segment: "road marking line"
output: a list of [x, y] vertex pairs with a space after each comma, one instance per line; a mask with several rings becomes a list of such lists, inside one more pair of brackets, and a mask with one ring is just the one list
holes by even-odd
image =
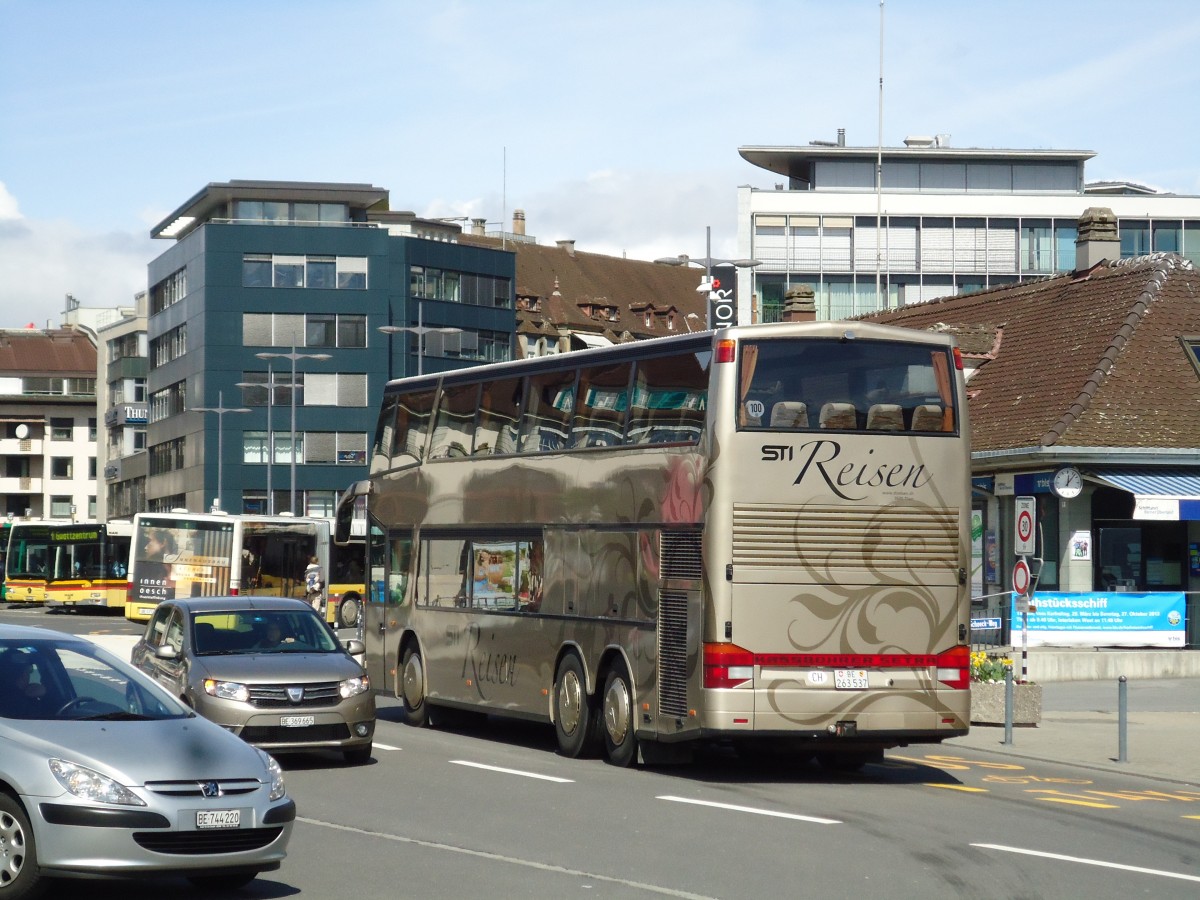
[[803, 821], [818, 824], [844, 824], [838, 820], [815, 817], [769, 810], [737, 805], [706, 801], [696, 799], [667, 795], [663, 795], [655, 798], [662, 800], [709, 807], [733, 811], [744, 812], [767, 816]]
[[1037, 797], [1036, 799], [1047, 802], [1053, 802], [1071, 805], [1075, 805], [1093, 808], [1104, 809], [1116, 809], [1120, 808], [1118, 805], [1084, 801], [1060, 797]]
[[989, 792], [987, 789], [971, 787], [962, 785], [958, 785], [934, 783], [925, 783], [926, 786], [951, 790], [956, 790], [966, 792], [980, 792], [984, 793]]
[[560, 783], [573, 783], [574, 780], [508, 768], [494, 766], [463, 760], [449, 760], [453, 764], [476, 768], [501, 773]]
[[1143, 874], [1148, 874], [1194, 882], [1200, 882], [1200, 876], [1172, 872], [1085, 858], [1075, 857], [1059, 854], [1001, 845], [976, 843], [969, 846], [980, 848], [1070, 862]]
[[377, 742], [373, 742], [373, 747], [377, 749], [382, 749], [387, 750], [398, 751], [402, 748], [394, 746]]
[[714, 900], [708, 896], [613, 876], [605, 875], [484, 851], [361, 828], [305, 817], [297, 817], [297, 822], [383, 840], [466, 855], [472, 857], [522, 866], [539, 871], [585, 878], [591, 880], [630, 887], [637, 890], [685, 900]]
[[1182, 818], [1200, 820], [1200, 815], [1184, 815], [1186, 816], [1182, 816]]

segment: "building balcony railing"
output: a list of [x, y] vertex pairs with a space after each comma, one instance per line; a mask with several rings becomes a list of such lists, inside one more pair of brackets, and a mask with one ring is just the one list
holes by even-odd
[[0, 456], [34, 455], [39, 457], [43, 452], [43, 440], [27, 438], [23, 439], [10, 438], [12, 439], [0, 439]]
[[0, 495], [8, 495], [20, 493], [41, 493], [41, 479], [24, 476], [22, 477], [0, 477]]

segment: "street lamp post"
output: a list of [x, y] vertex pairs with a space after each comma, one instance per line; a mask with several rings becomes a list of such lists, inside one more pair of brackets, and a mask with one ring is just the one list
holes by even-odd
[[223, 423], [224, 415], [228, 413], [250, 413], [250, 409], [245, 407], [227, 408], [223, 406], [223, 393], [218, 390], [218, 405], [214, 407], [193, 407], [192, 411], [216, 413], [218, 417], [218, 466], [216, 506], [220, 509], [225, 509], [223, 502]]
[[296, 406], [296, 362], [303, 359], [310, 359], [324, 361], [332, 358], [330, 354], [319, 353], [313, 354], [297, 353], [293, 343], [291, 353], [263, 352], [256, 354], [257, 358], [267, 361], [274, 359], [288, 359], [291, 365], [290, 398], [291, 402], [290, 435], [290, 484], [289, 507], [292, 516], [296, 514]]
[[377, 330], [388, 335], [404, 332], [412, 333], [417, 335], [417, 375], [423, 375], [423, 363], [425, 344], [425, 335], [432, 332], [447, 334], [457, 334], [462, 333], [463, 329], [451, 326], [439, 327], [426, 327], [423, 323], [423, 303], [418, 302], [418, 324], [414, 326], [398, 326], [390, 325], [378, 326]]
[[[267, 373], [267, 446], [266, 475], [267, 515], [274, 515], [274, 500], [272, 480], [272, 474], [274, 458], [273, 405], [274, 394], [273, 363], [268, 360]], [[260, 384], [253, 382], [240, 382], [235, 385], [241, 388], [258, 388]]]
[[[702, 258], [693, 258], [685, 256], [665, 257], [654, 259], [655, 263], [677, 266], [685, 266], [695, 263], [705, 267], [706, 281], [711, 286], [712, 278], [712, 270], [714, 266], [729, 265], [738, 268], [750, 268], [760, 265], [761, 261], [754, 259], [720, 259], [711, 257], [711, 226], [706, 226], [706, 256]], [[713, 328], [711, 303], [706, 311], [706, 323], [708, 328]]]

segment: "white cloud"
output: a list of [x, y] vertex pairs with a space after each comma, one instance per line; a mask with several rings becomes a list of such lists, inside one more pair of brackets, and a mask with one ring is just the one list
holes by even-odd
[[146, 287], [146, 264], [158, 252], [147, 235], [115, 231], [90, 233], [64, 221], [40, 221], [20, 217], [14, 197], [0, 187], [0, 327], [16, 328], [31, 323], [38, 327], [60, 325], [67, 294], [71, 294], [85, 307], [105, 307], [128, 306], [136, 293]]
[[0, 182], [0, 221], [12, 219], [20, 219], [20, 214], [16, 198], [11, 195], [3, 182]]

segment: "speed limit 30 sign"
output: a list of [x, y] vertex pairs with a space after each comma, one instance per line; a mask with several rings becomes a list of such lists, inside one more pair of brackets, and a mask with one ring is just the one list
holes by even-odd
[[1015, 520], [1014, 551], [1015, 555], [1030, 555], [1036, 553], [1035, 542], [1035, 524], [1036, 506], [1035, 497], [1015, 497]]

